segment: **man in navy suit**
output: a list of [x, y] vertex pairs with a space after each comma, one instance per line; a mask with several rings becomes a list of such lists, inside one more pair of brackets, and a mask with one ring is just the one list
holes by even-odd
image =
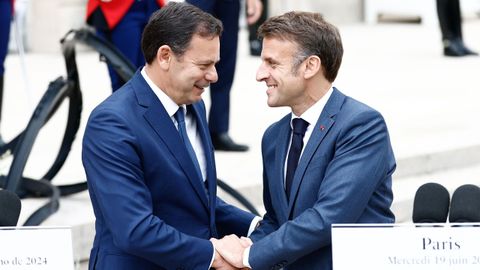
[[219, 36], [222, 30], [222, 24], [212, 16], [189, 4], [171, 2], [152, 16], [143, 33], [142, 48], [147, 65], [142, 68], [121, 88], [96, 107], [89, 118], [83, 141], [83, 160], [96, 219], [96, 235], [91, 253], [89, 269], [140, 269], [144, 270], [177, 269], [232, 269], [215, 250], [210, 238], [217, 238], [228, 234], [245, 235], [252, 231], [256, 223], [253, 215], [225, 203], [216, 196], [216, 173], [213, 148], [209, 135], [204, 104], [200, 97], [204, 89], [217, 80], [215, 64], [219, 59]]
[[394, 223], [394, 216], [390, 209], [392, 201], [391, 177], [396, 165], [385, 121], [379, 112], [345, 95], [332, 86], [340, 67], [343, 54], [342, 42], [337, 28], [324, 20], [320, 14], [305, 12], [291, 12], [267, 20], [258, 31], [263, 38], [262, 63], [257, 72], [257, 80], [265, 82], [267, 86], [268, 106], [289, 106], [292, 112], [270, 126], [265, 132], [262, 142], [264, 177], [264, 202], [266, 213], [260, 225], [249, 238], [238, 239], [235, 235], [214, 242], [221, 255], [237, 267], [249, 267], [255, 270], [272, 269], [332, 269], [331, 238], [331, 225], [335, 223]]

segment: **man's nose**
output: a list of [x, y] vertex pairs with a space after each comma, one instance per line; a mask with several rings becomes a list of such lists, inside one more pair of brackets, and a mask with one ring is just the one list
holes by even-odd
[[215, 83], [218, 79], [218, 75], [216, 69], [214, 65], [212, 65], [212, 67], [208, 69], [208, 70], [205, 76], [206, 80], [207, 80], [211, 83]]
[[268, 78], [268, 72], [265, 67], [265, 65], [263, 62], [259, 67], [256, 74], [256, 80], [260, 82], [261, 81], [266, 80], [264, 79]]

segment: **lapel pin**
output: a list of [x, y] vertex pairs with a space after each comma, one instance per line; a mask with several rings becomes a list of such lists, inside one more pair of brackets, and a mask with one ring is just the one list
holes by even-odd
[[322, 130], [322, 132], [325, 128], [325, 126], [324, 125], [320, 125], [320, 130]]

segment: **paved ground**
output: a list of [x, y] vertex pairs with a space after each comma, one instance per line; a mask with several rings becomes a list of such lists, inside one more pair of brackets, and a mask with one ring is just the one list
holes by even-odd
[[[418, 186], [425, 182], [434, 181], [442, 182], [451, 190], [465, 183], [480, 183], [480, 127], [477, 123], [480, 115], [480, 84], [479, 79], [480, 57], [446, 58], [441, 55], [440, 33], [437, 28], [409, 24], [347, 25], [340, 27], [345, 49], [344, 60], [335, 86], [345, 93], [366, 103], [379, 110], [384, 116], [389, 127], [392, 142], [398, 162], [398, 169], [394, 179], [395, 203], [393, 207], [399, 222], [409, 222], [412, 199]], [[251, 150], [246, 153], [231, 153], [217, 152], [216, 157], [219, 177], [246, 194], [256, 205], [261, 206], [261, 172], [260, 139], [267, 126], [287, 112], [286, 108], [269, 108], [266, 104], [265, 84], [255, 82], [255, 72], [259, 64], [259, 59], [248, 55], [246, 37], [242, 31], [239, 55], [238, 71], [232, 93], [231, 134], [236, 141], [250, 144]], [[25, 60], [27, 77], [22, 73], [21, 60], [15, 53], [6, 58], [6, 79], [3, 116], [1, 129], [4, 139], [9, 140], [25, 127], [34, 107], [47, 87], [49, 81], [65, 74], [63, 59], [59, 54], [27, 54]], [[109, 84], [105, 66], [98, 62], [98, 54], [84, 50], [77, 55], [84, 101], [82, 126], [67, 162], [54, 181], [58, 183], [74, 182], [85, 178], [80, 158], [80, 145], [84, 126], [89, 113], [96, 104], [109, 95]], [[63, 106], [48, 125], [42, 130], [28, 163], [24, 174], [39, 178], [52, 161], [58, 148], [65, 124], [66, 106]], [[87, 194], [83, 193], [62, 201], [60, 212], [46, 221], [45, 225], [82, 225], [73, 236], [88, 240], [91, 235], [93, 215], [90, 208]], [[466, 43], [473, 49], [480, 51], [480, 20], [464, 22], [464, 35]], [[25, 200], [21, 220], [25, 219], [41, 201]], [[8, 158], [0, 161], [0, 171], [5, 174], [9, 169]], [[75, 250], [89, 251], [88, 243], [77, 242]], [[204, 98], [209, 103], [208, 92]]]

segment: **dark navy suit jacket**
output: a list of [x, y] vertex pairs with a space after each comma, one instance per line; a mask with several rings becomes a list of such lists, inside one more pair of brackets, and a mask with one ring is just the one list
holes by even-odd
[[213, 255], [213, 248], [208, 239], [212, 237], [220, 237], [226, 234], [246, 235], [254, 215], [226, 204], [216, 197], [216, 173], [213, 148], [209, 135], [205, 115], [205, 108], [202, 101], [192, 105], [204, 147], [207, 170], [207, 185], [208, 195], [173, 122], [159, 100], [138, 71], [133, 78], [120, 89], [95, 108], [89, 119], [84, 136], [82, 157], [87, 177], [91, 199], [96, 218], [95, 228], [96, 232], [94, 243], [91, 253], [89, 269], [106, 269], [123, 270], [140, 269], [144, 270], [157, 269], [208, 269]]
[[391, 177], [396, 165], [386, 125], [381, 115], [371, 108], [343, 94], [335, 88], [332, 93], [323, 110], [305, 147], [294, 176], [289, 203], [284, 190], [284, 166], [290, 139], [290, 114], [272, 125], [266, 130], [262, 142], [262, 149], [264, 172], [264, 202], [266, 213], [260, 226], [251, 236], [254, 243], [250, 251], [249, 261], [254, 270], [273, 269], [315, 269], [328, 270], [332, 269], [331, 246], [331, 224], [336, 223], [394, 223], [394, 214], [389, 210], [392, 202]]

